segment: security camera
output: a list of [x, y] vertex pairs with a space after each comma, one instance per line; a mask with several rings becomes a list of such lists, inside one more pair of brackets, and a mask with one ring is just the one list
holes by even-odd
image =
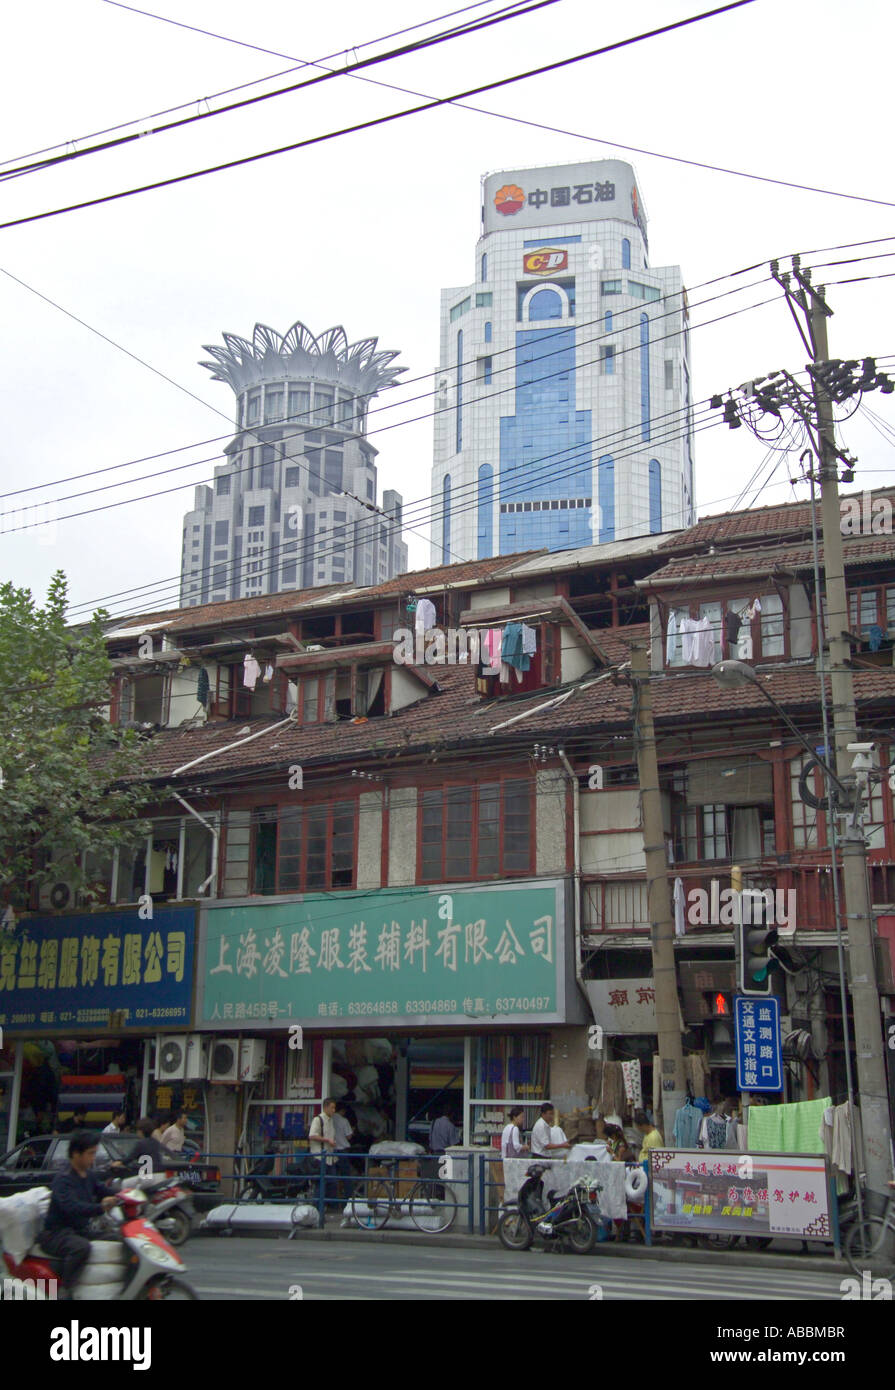
[[855, 742], [847, 744], [847, 751], [856, 754], [871, 754], [876, 746], [873, 742]]

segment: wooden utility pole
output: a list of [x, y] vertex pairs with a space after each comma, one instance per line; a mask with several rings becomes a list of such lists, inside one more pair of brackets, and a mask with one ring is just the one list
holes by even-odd
[[674, 1117], [686, 1101], [686, 1077], [684, 1065], [674, 946], [674, 924], [669, 886], [651, 694], [648, 650], [645, 645], [632, 645], [631, 668], [634, 697], [635, 728], [634, 733], [641, 801], [654, 988], [658, 1038], [663, 1138], [667, 1146], [673, 1142]]

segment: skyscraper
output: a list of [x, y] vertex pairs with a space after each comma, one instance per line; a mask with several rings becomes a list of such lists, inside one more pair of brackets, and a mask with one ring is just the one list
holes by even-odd
[[376, 584], [407, 569], [407, 546], [401, 541], [402, 497], [395, 491], [385, 490], [381, 509], [377, 507], [376, 449], [365, 439], [368, 402], [406, 369], [389, 366], [398, 352], [377, 350], [376, 337], [349, 344], [343, 327], [331, 328], [317, 338], [298, 321], [283, 336], [258, 323], [251, 341], [224, 333], [224, 347], [205, 346], [214, 360], [203, 362], [215, 379], [229, 383], [236, 397], [236, 434], [223, 451], [226, 461], [215, 468], [214, 484], [196, 487], [194, 509], [184, 517], [180, 606], [334, 583]]
[[645, 213], [632, 166], [619, 160], [495, 173], [482, 179], [482, 225], [473, 284], [442, 290], [440, 360], [435, 421], [432, 563], [490, 556], [533, 548], [563, 549], [689, 526], [693, 519], [693, 471], [687, 303], [679, 267], [650, 268]]

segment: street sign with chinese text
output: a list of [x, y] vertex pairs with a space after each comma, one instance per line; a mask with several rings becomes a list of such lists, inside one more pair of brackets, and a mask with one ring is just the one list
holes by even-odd
[[585, 981], [585, 988], [594, 1016], [607, 1035], [655, 1034], [657, 1030], [654, 981], [649, 977], [628, 979], [620, 978]]
[[724, 1150], [666, 1150], [657, 1148], [650, 1151], [650, 1200], [651, 1226], [655, 1229], [702, 1234], [789, 1235], [827, 1242], [834, 1240], [830, 1210], [829, 1184], [824, 1156], [755, 1153], [741, 1154]]
[[779, 998], [772, 996], [761, 998], [738, 996], [735, 1001], [735, 1038], [737, 1085], [738, 1090], [780, 1092], [783, 1088], [783, 1064]]
[[195, 911], [191, 908], [157, 908], [151, 920], [140, 920], [136, 909], [32, 919], [21, 923], [15, 935], [0, 941], [0, 1024], [8, 1034], [116, 1028], [153, 1030], [190, 1027]]
[[468, 1025], [492, 1021], [565, 1021], [565, 881], [543, 880], [532, 883], [507, 883], [469, 888], [406, 888], [332, 894], [308, 894], [296, 899], [247, 905], [208, 904], [200, 913], [200, 954], [197, 1029], [282, 1029], [295, 1022], [318, 1028], [338, 1021], [339, 1027]]

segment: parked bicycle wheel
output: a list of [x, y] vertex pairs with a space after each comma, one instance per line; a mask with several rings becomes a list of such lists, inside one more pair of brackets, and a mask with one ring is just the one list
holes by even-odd
[[352, 1216], [360, 1228], [371, 1230], [381, 1229], [386, 1225], [391, 1211], [392, 1197], [390, 1185], [380, 1177], [358, 1181], [355, 1185], [351, 1200]]
[[424, 1180], [416, 1183], [411, 1192], [409, 1202], [410, 1214], [415, 1226], [421, 1231], [441, 1233], [450, 1229], [456, 1218], [458, 1207], [458, 1202], [452, 1187], [442, 1183]]
[[707, 1250], [714, 1250], [719, 1251], [732, 1249], [737, 1243], [739, 1239], [739, 1234], [706, 1233], [698, 1237], [700, 1247]]
[[846, 1258], [853, 1271], [860, 1276], [866, 1271], [872, 1276], [892, 1278], [895, 1274], [895, 1228], [883, 1218], [869, 1218], [854, 1227], [847, 1238], [845, 1249]]

